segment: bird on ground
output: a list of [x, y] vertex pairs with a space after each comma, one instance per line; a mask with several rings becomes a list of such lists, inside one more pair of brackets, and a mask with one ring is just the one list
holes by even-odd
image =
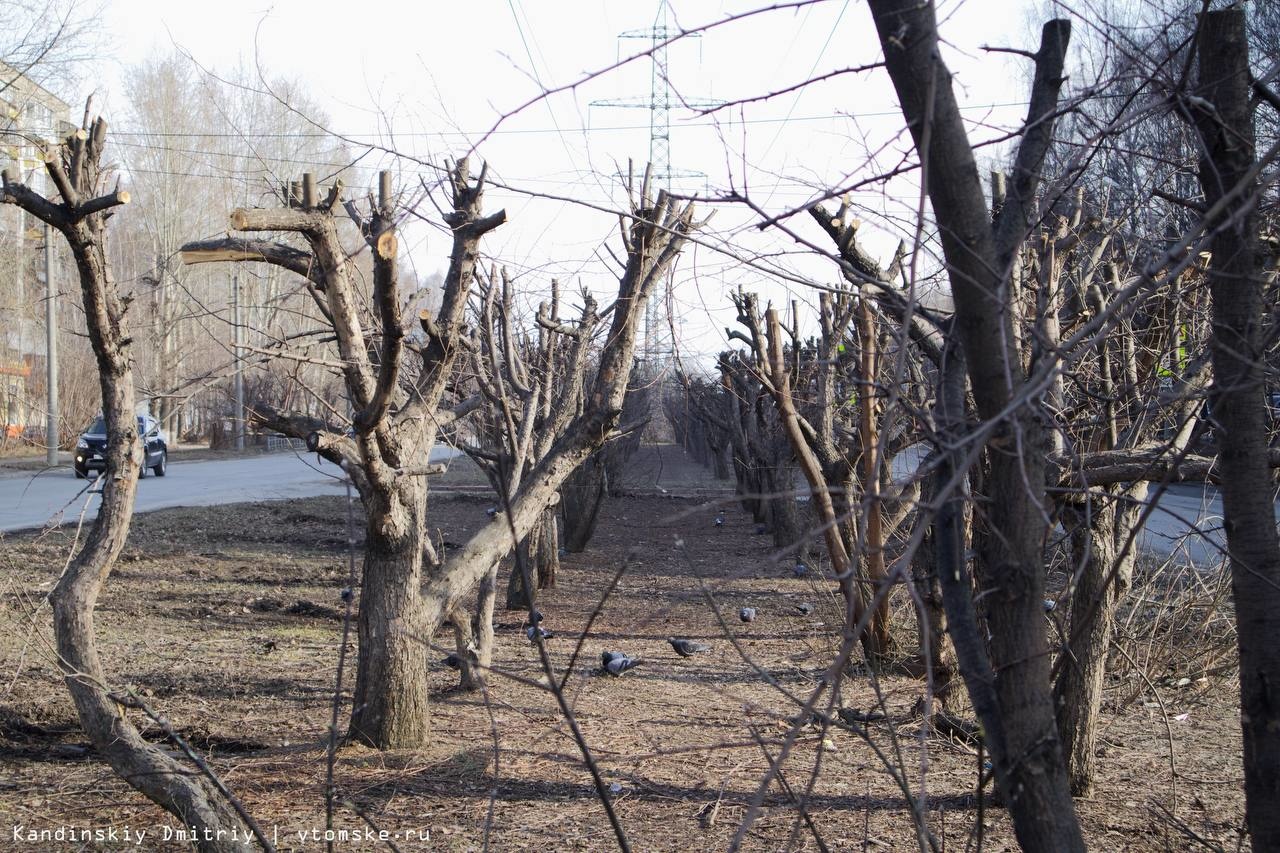
[[544, 621], [544, 616], [536, 609], [532, 609], [529, 614], [528, 621], [530, 625], [537, 625]]
[[558, 548], [558, 558], [563, 559], [567, 557], [569, 553], [565, 547], [562, 546]]
[[534, 642], [537, 638], [546, 639], [550, 639], [554, 636], [552, 632], [539, 626], [530, 626], [525, 632], [527, 637], [530, 642]]
[[860, 711], [855, 709], [847, 708], [839, 708], [837, 713], [841, 720], [850, 725], [857, 725], [882, 720], [886, 718], [885, 713], [879, 710]]
[[796, 577], [802, 577], [807, 573], [808, 569], [807, 565], [802, 561], [797, 561], [793, 568], [793, 571]]
[[714, 523], [716, 527], [722, 527], [725, 522], [725, 516], [723, 510], [717, 513], [715, 518]]
[[490, 519], [495, 518], [499, 511], [496, 506], [492, 506], [486, 509], [486, 513]]
[[456, 653], [450, 653], [446, 658], [441, 661], [442, 665], [455, 670], [461, 669], [462, 663], [461, 659]]
[[801, 602], [793, 606], [799, 615], [806, 616], [810, 615], [814, 609], [814, 604], [807, 602]]
[[742, 607], [739, 612], [739, 617], [742, 622], [747, 623], [752, 622], [756, 618], [757, 612], [755, 608], [751, 607]]
[[619, 653], [615, 653], [604, 665], [605, 671], [609, 674], [616, 677], [633, 668], [638, 666], [643, 662], [638, 658], [631, 658], [625, 654]]
[[670, 637], [666, 640], [672, 647], [675, 652], [682, 657], [690, 657], [698, 653], [709, 652], [712, 648], [710, 645], [683, 638]]
[[1055, 608], [1056, 604], [1055, 600], [1051, 599], [1045, 599], [1043, 602], [1043, 608], [1046, 613], [1052, 612]]
[[809, 711], [807, 712], [803, 711], [792, 717], [788, 718], [788, 722], [795, 727], [801, 728], [811, 726], [817, 726], [823, 724], [823, 717], [816, 711]]

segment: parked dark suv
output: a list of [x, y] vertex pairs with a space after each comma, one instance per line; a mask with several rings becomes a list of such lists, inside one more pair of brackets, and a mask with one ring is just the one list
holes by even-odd
[[[75, 450], [74, 472], [76, 477], [82, 479], [87, 477], [89, 471], [102, 471], [106, 468], [105, 452], [107, 439], [105, 423], [102, 416], [98, 416], [90, 427], [80, 437]], [[145, 477], [149, 468], [158, 476], [165, 476], [167, 469], [167, 438], [157, 422], [148, 415], [138, 415], [138, 429], [144, 440], [144, 459], [139, 477]]]

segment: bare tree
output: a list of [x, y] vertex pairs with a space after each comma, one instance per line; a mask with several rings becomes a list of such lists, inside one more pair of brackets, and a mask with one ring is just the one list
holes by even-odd
[[[513, 285], [505, 268], [481, 283], [472, 349], [475, 376], [486, 403], [481, 416], [474, 416], [481, 447], [467, 447], [499, 495], [517, 493], [524, 477], [544, 458], [580, 411], [592, 335], [599, 322], [596, 301], [590, 293], [583, 290], [581, 315], [573, 322], [563, 322], [559, 282], [552, 280], [550, 300], [539, 305], [535, 329], [522, 329], [514, 313]], [[536, 576], [538, 590], [554, 586], [559, 547], [555, 505], [549, 505], [542, 519], [520, 543], [529, 571]], [[520, 572], [512, 572], [507, 592], [506, 609], [529, 609], [532, 597]]]
[[1020, 144], [1008, 196], [993, 224], [946, 66], [941, 62], [934, 6], [899, 0], [870, 0], [887, 67], [924, 170], [924, 181], [938, 225], [955, 305], [954, 329], [961, 342], [988, 458], [981, 472], [982, 513], [975, 526], [977, 579], [984, 592], [989, 645], [974, 629], [972, 592], [951, 582], [966, 575], [959, 547], [943, 550], [949, 559], [939, 565], [958, 664], [983, 727], [998, 786], [1006, 798], [1019, 842], [1025, 849], [1077, 851], [1085, 849], [1065, 773], [1050, 690], [1050, 661], [1043, 615], [1045, 573], [1042, 550], [1049, 517], [1045, 486], [1046, 443], [1038, 406], [1024, 393], [1025, 372], [1014, 343], [1009, 276], [1013, 256], [1035, 217], [1035, 192], [1042, 161], [1051, 140], [1070, 28], [1068, 20], [1052, 21], [1043, 28], [1025, 131]]
[[637, 370], [633, 365], [631, 382], [624, 400], [618, 433], [573, 473], [562, 488], [560, 505], [564, 550], [569, 553], [580, 553], [585, 551], [596, 529], [600, 510], [606, 498], [620, 495], [624, 486], [627, 464], [638, 449], [652, 410], [652, 383], [637, 376]]
[[[857, 469], [858, 443], [842, 441], [837, 435], [836, 366], [859, 303], [850, 293], [822, 294], [820, 305], [821, 334], [812, 353], [805, 360], [810, 371], [800, 375], [801, 354], [793, 332], [789, 358], [782, 340], [783, 328], [775, 309], [769, 307], [761, 318], [755, 297], [748, 293], [734, 296], [739, 321], [748, 331], [734, 333], [750, 344], [758, 379], [772, 399], [808, 485], [833, 571], [845, 600], [845, 622], [850, 628], [859, 622], [869, 605], [874, 612], [863, 640], [869, 662], [875, 662], [886, 653], [889, 645], [888, 602], [887, 589], [880, 589], [886, 576], [882, 543], [874, 544], [861, 538], [854, 501], [864, 482]], [[797, 404], [795, 387], [816, 387], [813, 402], [804, 418]], [[864, 383], [859, 403], [865, 405], [871, 383]]]
[[25, 77], [47, 88], [75, 77], [79, 66], [94, 56], [97, 8], [84, 0], [11, 0], [0, 7], [0, 96], [12, 101], [9, 90]]
[[[342, 245], [336, 212], [343, 200], [340, 181], [321, 198], [313, 178], [305, 175], [283, 209], [238, 209], [230, 215], [233, 230], [299, 234], [309, 249], [268, 241], [227, 238], [186, 244], [183, 251], [188, 262], [236, 260], [268, 262], [302, 276], [334, 335], [349, 399], [355, 412], [353, 436], [313, 418], [267, 409], [254, 412], [259, 421], [285, 434], [308, 438], [309, 446], [345, 469], [361, 494], [366, 514], [365, 556], [359, 616], [359, 654], [350, 736], [383, 749], [425, 743], [429, 729], [425, 644], [470, 591], [543, 518], [564, 479], [609, 436], [621, 411], [635, 340], [636, 312], [676, 257], [693, 223], [691, 206], [680, 206], [663, 192], [654, 202], [645, 183], [635, 200], [624, 236], [628, 258], [595, 382], [586, 391], [583, 411], [510, 496], [508, 506], [447, 561], [441, 561], [425, 532], [427, 458], [440, 430], [481, 405], [479, 394], [445, 408], [446, 393], [455, 388], [454, 366], [468, 344], [462, 329], [483, 236], [504, 222], [506, 213], [482, 214], [485, 169], [474, 180], [464, 159], [447, 171], [452, 202], [444, 220], [453, 234], [453, 250], [440, 310], [419, 312], [425, 343], [407, 342], [400, 312], [397, 271], [396, 215], [389, 173], [382, 173], [378, 196], [367, 216], [352, 201], [344, 204], [373, 253], [372, 320], [367, 331], [349, 252]], [[403, 369], [407, 351], [414, 351], [420, 361], [414, 373]], [[424, 557], [431, 571], [424, 577]]]
[[14, 204], [57, 229], [70, 247], [78, 270], [84, 311], [95, 356], [108, 440], [100, 510], [82, 549], [73, 557], [52, 594], [58, 660], [82, 726], [99, 753], [125, 781], [187, 825], [201, 830], [198, 849], [209, 851], [243, 850], [251, 846], [250, 822], [228, 801], [227, 792], [145, 740], [124, 711], [134, 702], [127, 694], [110, 687], [96, 647], [93, 609], [128, 534], [143, 455], [136, 420], [130, 340], [124, 317], [129, 303], [118, 293], [107, 258], [106, 220], [130, 197], [125, 190], [104, 191], [106, 178], [101, 162], [106, 139], [106, 124], [101, 118], [90, 123], [86, 114], [85, 126], [47, 154], [46, 167], [62, 201], [50, 201], [17, 181], [15, 174], [4, 174], [3, 202]]
[[[1198, 24], [1199, 88], [1189, 106], [1204, 144], [1200, 172], [1212, 235], [1209, 280], [1212, 296], [1212, 351], [1215, 379], [1210, 398], [1221, 430], [1220, 451], [1224, 521], [1230, 559], [1240, 658], [1240, 684], [1247, 822], [1254, 850], [1280, 850], [1280, 547], [1275, 524], [1274, 485], [1269, 469], [1259, 463], [1267, 454], [1264, 387], [1264, 310], [1257, 214], [1258, 182], [1244, 9], [1238, 7], [1205, 13]], [[1275, 95], [1263, 87], [1273, 108], [1280, 107]]]

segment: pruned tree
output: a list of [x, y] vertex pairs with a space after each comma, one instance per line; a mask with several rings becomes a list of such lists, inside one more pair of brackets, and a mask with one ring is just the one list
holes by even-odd
[[[948, 535], [938, 527], [951, 516], [929, 511], [936, 497], [952, 486], [952, 472], [938, 462], [945, 445], [937, 427], [947, 419], [943, 411], [929, 412], [929, 401], [941, 408], [947, 399], [959, 398], [959, 411], [964, 411], [966, 391], [963, 362], [950, 334], [951, 314], [922, 305], [920, 283], [907, 280], [906, 247], [900, 243], [887, 269], [862, 247], [858, 234], [860, 226], [845, 198], [834, 214], [818, 203], [808, 212], [835, 245], [835, 259], [848, 286], [859, 295], [860, 323], [873, 312], [894, 323], [893, 348], [907, 357], [900, 360], [907, 370], [907, 375], [883, 375], [863, 369], [863, 373], [877, 378], [865, 391], [872, 392], [881, 387], [897, 389], [899, 403], [889, 415], [898, 415], [914, 389], [920, 399], [915, 400], [916, 422], [905, 426], [906, 440], [896, 441], [898, 450], [921, 434], [932, 441], [935, 456], [923, 460], [902, 494], [895, 496], [901, 525], [903, 512], [915, 501], [918, 508], [911, 519], [912, 533], [906, 537], [916, 601], [920, 664], [929, 663], [923, 674], [930, 680], [932, 697], [946, 707], [956, 675], [955, 652], [950, 641], [940, 582], [938, 546]], [[859, 415], [858, 436], [863, 445], [867, 442], [876, 419], [869, 410]], [[869, 355], [859, 342], [871, 337], [860, 330], [857, 351], [865, 361]], [[875, 459], [864, 459], [864, 475], [869, 476], [876, 470]], [[888, 473], [889, 465], [880, 466], [880, 477]], [[834, 320], [826, 320], [822, 327], [834, 326]], [[894, 448], [886, 441], [885, 450], [891, 453]], [[877, 396], [868, 392], [868, 399], [874, 403]], [[929, 713], [923, 702], [919, 710]]]
[[[350, 736], [383, 749], [422, 744], [428, 736], [427, 665], [422, 645], [433, 634], [422, 604], [423, 561], [439, 562], [425, 529], [427, 461], [439, 431], [478, 405], [478, 398], [453, 407], [447, 395], [455, 362], [463, 346], [461, 329], [482, 237], [505, 221], [505, 211], [483, 215], [484, 170], [474, 181], [465, 159], [449, 170], [450, 211], [445, 218], [453, 236], [453, 250], [440, 313], [418, 317], [427, 339], [411, 346], [420, 362], [412, 383], [400, 383], [407, 350], [397, 275], [396, 213], [390, 173], [381, 173], [378, 196], [362, 211], [355, 201], [344, 201], [340, 180], [320, 198], [313, 177], [306, 175], [280, 209], [238, 209], [231, 214], [232, 230], [297, 234], [308, 248], [256, 239], [226, 238], [185, 244], [183, 251], [187, 263], [230, 260], [267, 262], [301, 276], [336, 340], [344, 385], [353, 411], [353, 434], [322, 420], [264, 406], [250, 413], [259, 423], [285, 434], [307, 439], [313, 450], [344, 468], [361, 496], [366, 512], [366, 534], [358, 627], [359, 649]], [[344, 206], [373, 255], [372, 310], [368, 311], [357, 285], [353, 255], [343, 244], [338, 213]]]
[[692, 458], [701, 465], [711, 468], [714, 477], [718, 480], [726, 480], [733, 476], [729, 466], [730, 444], [727, 414], [721, 415], [719, 410], [727, 407], [728, 397], [720, 393], [721, 386], [702, 377], [689, 375], [683, 370], [676, 370], [677, 383], [669, 384], [664, 390], [662, 401], [663, 411], [672, 426], [675, 438]]
[[776, 548], [802, 559], [809, 556], [812, 519], [801, 512], [795, 501], [796, 460], [782, 420], [772, 403], [752, 361], [736, 351], [721, 353], [716, 362], [721, 376], [719, 386], [704, 386], [714, 395], [700, 394], [690, 385], [694, 411], [708, 435], [726, 436], [739, 503], [771, 536]]
[[[857, 459], [875, 451], [839, 434], [838, 402], [856, 398], [859, 411], [865, 412], [874, 387], [874, 378], [860, 377], [861, 382], [845, 384], [836, 371], [840, 361], [849, 362], [845, 344], [860, 304], [849, 291], [820, 295], [819, 317], [822, 329], [811, 350], [801, 348], [793, 331], [790, 347], [783, 344], [783, 328], [776, 310], [769, 306], [761, 316], [754, 294], [735, 295], [738, 319], [747, 331], [732, 334], [750, 345], [754, 373], [775, 406], [800, 469], [806, 479], [831, 566], [845, 601], [845, 623], [850, 629], [859, 622], [868, 608], [873, 611], [862, 639], [869, 662], [878, 663], [890, 645], [887, 576], [878, 501], [863, 515], [856, 506], [869, 470], [878, 484], [878, 464], [859, 472]], [[873, 515], [877, 517], [861, 531], [859, 521]], [[811, 395], [794, 389], [815, 389]]]
[[[543, 517], [564, 479], [611, 434], [621, 410], [635, 342], [636, 318], [656, 281], [674, 262], [693, 224], [692, 209], [663, 193], [653, 200], [647, 179], [635, 197], [624, 233], [628, 259], [595, 381], [585, 390], [586, 406], [505, 502], [503, 511], [447, 560], [442, 560], [425, 533], [427, 459], [440, 431], [483, 404], [479, 393], [457, 402], [455, 366], [469, 344], [463, 326], [483, 236], [506, 221], [504, 212], [482, 213], [486, 171], [473, 178], [465, 159], [448, 169], [449, 211], [444, 217], [454, 243], [439, 312], [421, 311], [418, 319], [426, 340], [408, 341], [400, 314], [397, 269], [396, 213], [389, 172], [381, 175], [378, 195], [363, 211], [354, 201], [343, 202], [340, 181], [321, 197], [313, 179], [306, 175], [281, 209], [236, 209], [231, 215], [232, 230], [297, 234], [308, 248], [273, 241], [230, 237], [184, 245], [186, 262], [263, 261], [300, 275], [332, 331], [353, 416], [350, 437], [340, 425], [266, 407], [253, 413], [260, 422], [284, 434], [307, 438], [312, 449], [343, 467], [361, 495], [366, 515], [366, 538], [358, 625], [359, 649], [350, 736], [380, 748], [417, 746], [429, 735], [427, 661], [424, 646], [469, 593]], [[336, 214], [343, 206], [372, 252], [374, 265], [369, 324], [353, 273], [353, 253], [344, 248]], [[406, 370], [405, 360], [412, 351], [418, 364]]]
[[1, 201], [17, 206], [56, 229], [63, 236], [75, 260], [88, 333], [96, 361], [107, 440], [106, 466], [101, 478], [101, 506], [83, 547], [70, 559], [51, 596], [58, 661], [82, 727], [97, 751], [124, 781], [175, 816], [183, 826], [200, 829], [199, 850], [226, 851], [248, 849], [251, 823], [220, 783], [183, 764], [144, 738], [126, 712], [139, 705], [130, 692], [111, 686], [98, 653], [94, 617], [97, 600], [127, 539], [143, 457], [135, 409], [131, 339], [125, 322], [129, 301], [119, 293], [108, 261], [106, 221], [131, 198], [126, 190], [106, 190], [108, 175], [102, 163], [107, 125], [100, 117], [90, 123], [87, 109], [83, 127], [44, 152], [45, 166], [60, 200], [48, 199], [19, 182], [15, 173], [5, 171]]

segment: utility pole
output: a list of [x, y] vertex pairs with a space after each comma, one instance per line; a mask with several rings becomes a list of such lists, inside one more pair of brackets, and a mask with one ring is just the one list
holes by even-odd
[[46, 433], [47, 453], [46, 460], [48, 465], [52, 467], [58, 464], [59, 435], [59, 415], [57, 347], [57, 289], [54, 281], [53, 234], [52, 227], [46, 223], [45, 228], [45, 270], [46, 304], [47, 360], [47, 426]]
[[245, 408], [243, 379], [242, 338], [239, 279], [237, 274], [232, 280], [233, 331], [234, 381], [235, 409], [235, 447], [237, 451], [245, 451], [245, 425], [244, 414]]
[[[18, 340], [17, 350], [20, 363], [26, 353], [25, 322], [25, 315], [27, 309], [24, 276], [23, 272], [24, 234], [26, 223], [25, 212], [14, 204], [15, 222], [15, 257], [14, 268], [17, 300], [16, 305]], [[23, 396], [25, 410], [27, 392], [24, 387]], [[26, 425], [25, 412], [23, 418], [24, 429]]]

